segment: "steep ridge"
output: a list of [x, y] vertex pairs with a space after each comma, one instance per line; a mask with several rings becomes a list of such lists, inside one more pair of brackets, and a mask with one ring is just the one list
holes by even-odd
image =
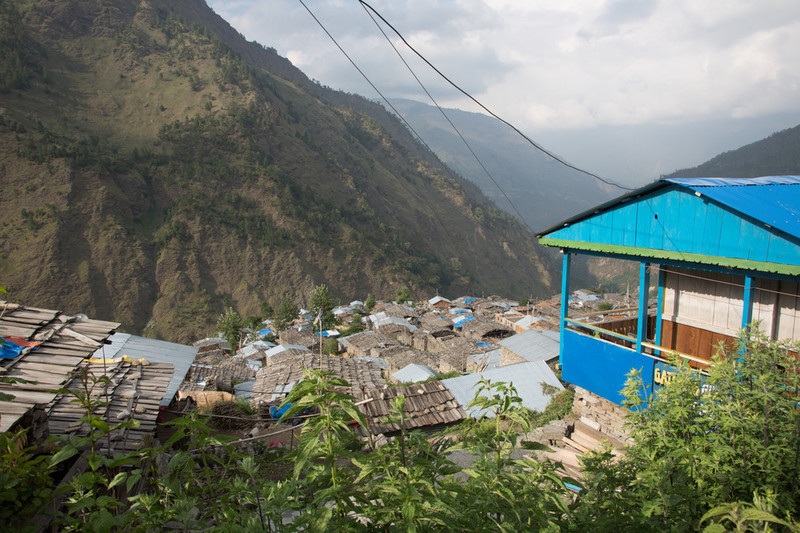
[[[517, 210], [535, 233], [573, 215], [625, 192], [565, 166], [539, 151], [507, 126], [490, 116], [454, 109], [445, 109], [448, 118], [456, 127], [469, 144], [469, 149], [436, 107], [409, 100], [398, 100], [392, 104], [425, 140], [442, 161], [478, 186], [484, 194], [505, 210], [514, 215]], [[490, 178], [470, 151], [470, 149], [480, 158], [481, 162], [491, 173]], [[515, 203], [513, 209], [503, 192]]]
[[552, 263], [522, 227], [415, 142], [401, 124], [374, 102], [317, 86], [273, 50], [246, 41], [200, 0], [0, 2], [0, 228], [2, 283], [16, 300], [122, 322], [124, 329], [180, 342], [209, 332], [219, 313], [228, 305], [253, 315], [264, 300], [274, 304], [287, 293], [302, 305], [313, 284], [326, 283], [337, 297], [389, 296], [406, 284], [418, 298], [435, 293], [499, 293], [517, 297], [553, 293]]

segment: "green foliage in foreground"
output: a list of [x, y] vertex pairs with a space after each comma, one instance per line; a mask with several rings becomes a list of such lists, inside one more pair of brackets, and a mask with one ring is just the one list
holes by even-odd
[[[567, 410], [569, 393], [559, 393], [547, 413], [531, 417], [522, 412], [514, 384], [482, 381], [473, 404], [496, 415], [484, 423], [466, 424], [456, 440], [403, 430], [380, 448], [355, 436], [354, 428], [367, 424], [351, 396], [340, 392], [346, 383], [328, 373], [309, 371], [286, 400], [293, 406], [283, 417], [288, 420], [312, 407], [316, 415], [305, 420], [297, 449], [289, 454], [259, 444], [246, 451], [217, 436], [203, 419], [193, 416], [172, 421], [177, 433], [162, 447], [144, 447], [139, 453], [106, 457], [99, 452], [111, 426], [92, 414], [91, 390], [105, 382], [85, 372], [82, 377], [83, 388], [74, 392], [76, 403], [85, 409], [90, 435], [62, 443], [58, 453], [46, 459], [37, 458], [21, 442], [22, 436], [4, 435], [0, 452], [2, 521], [24, 531], [32, 510], [49, 498], [52, 487], [47, 474], [69, 458], [83, 453], [90, 467], [61, 492], [66, 502], [54, 515], [58, 528], [74, 531], [160, 531], [166, 528], [211, 531], [703, 531], [800, 531], [797, 521], [800, 444], [800, 411], [797, 407], [798, 361], [789, 351], [746, 331], [740, 351], [718, 358], [706, 377], [676, 362], [676, 378], [655, 394], [641, 389], [641, 379], [633, 373], [626, 392], [634, 443], [623, 458], [616, 460], [609, 451], [587, 456], [581, 492], [572, 492], [552, 465], [513, 458], [513, 450], [534, 445], [517, 440], [530, 427]], [[398, 397], [388, 418], [403, 427], [405, 398]], [[451, 462], [452, 454], [466, 452], [476, 459], [468, 468]], [[180, 450], [169, 447], [178, 442], [186, 442]]]

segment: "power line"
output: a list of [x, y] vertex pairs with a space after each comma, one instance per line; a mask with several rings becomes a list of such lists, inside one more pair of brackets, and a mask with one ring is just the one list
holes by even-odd
[[500, 191], [526, 228], [530, 232], [531, 230], [526, 221], [515, 205], [474, 151], [471, 146], [458, 129], [424, 85], [411, 67], [405, 60], [383, 29], [370, 12], [362, 1], [362, 7], [398, 56], [414, 78], [445, 119], [450, 125], [467, 148], [479, 165], [494, 184]]
[[[376, 92], [386, 104], [406, 126], [426, 149], [441, 163], [443, 168], [446, 173], [452, 173], [451, 169], [441, 161], [435, 153], [422, 137], [394, 106], [391, 103], [388, 99], [359, 67], [317, 17], [313, 13], [303, 0], [298, 0], [330, 39], [359, 73]], [[441, 224], [441, 219], [439, 219], [438, 213], [434, 209], [433, 214]]]
[[632, 188], [626, 187], [601, 177], [571, 164], [547, 150], [535, 142], [513, 125], [496, 114], [489, 109], [469, 93], [452, 81], [411, 45], [395, 27], [390, 23], [375, 9], [363, 0], [359, 0], [360, 4], [371, 11], [398, 36], [403, 43], [441, 77], [457, 90], [462, 93], [490, 115], [496, 119], [509, 127], [539, 151], [561, 164], [576, 171], [580, 172], [604, 183], [618, 188], [624, 190], [635, 190]]

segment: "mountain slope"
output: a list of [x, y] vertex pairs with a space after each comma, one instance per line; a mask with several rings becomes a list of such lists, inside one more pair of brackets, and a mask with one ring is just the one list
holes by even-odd
[[551, 294], [551, 263], [523, 228], [416, 143], [398, 121], [376, 104], [317, 86], [272, 50], [247, 42], [199, 0], [0, 2], [0, 187], [0, 266], [12, 299], [123, 322], [123, 328], [181, 342], [207, 333], [224, 306], [232, 305], [245, 314], [255, 314], [264, 300], [275, 304], [286, 293], [302, 305], [312, 285], [326, 283], [337, 297], [389, 296], [407, 284], [418, 298], [439, 290], [445, 293]]
[[623, 191], [567, 167], [539, 151], [507, 126], [486, 115], [445, 108], [448, 119], [453, 123], [492, 176], [487, 174], [458, 135], [436, 107], [408, 100], [400, 100], [392, 103], [438, 156], [441, 160], [480, 187], [484, 194], [510, 213], [514, 213], [506, 194], [532, 230], [542, 230], [557, 222], [609, 199]]
[[773, 134], [766, 138], [734, 150], [725, 152], [696, 167], [677, 171], [666, 177], [756, 177], [772, 175], [800, 175], [800, 125]]

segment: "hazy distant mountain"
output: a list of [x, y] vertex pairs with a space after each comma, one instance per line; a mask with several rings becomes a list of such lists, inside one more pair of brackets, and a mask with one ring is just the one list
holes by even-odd
[[491, 175], [487, 174], [447, 121], [436, 107], [408, 100], [399, 100], [392, 103], [443, 162], [479, 186], [483, 192], [505, 210], [514, 213], [506, 197], [510, 198], [516, 208], [533, 231], [541, 230], [561, 220], [624, 192], [565, 166], [540, 152], [507, 126], [486, 115], [447, 108], [446, 113]]
[[553, 293], [552, 263], [521, 225], [486, 199], [475, 185], [451, 174], [414, 139], [395, 117], [373, 102], [318, 86], [273, 50], [245, 40], [201, 0], [37, 0], [0, 3], [0, 263], [9, 300], [122, 322], [125, 330], [181, 341], [210, 333], [222, 309], [232, 305], [244, 314], [255, 314], [263, 301], [276, 305], [285, 294], [304, 305], [312, 285], [326, 283], [337, 298], [392, 297], [401, 286], [410, 286], [415, 296], [496, 293], [511, 296]]

